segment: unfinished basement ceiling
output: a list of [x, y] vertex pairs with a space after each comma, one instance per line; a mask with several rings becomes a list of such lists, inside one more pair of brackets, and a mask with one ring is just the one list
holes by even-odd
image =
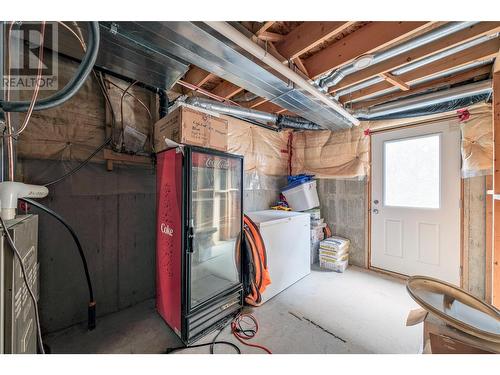
[[[315, 97], [294, 85], [287, 79], [202, 22], [100, 22], [102, 45], [97, 66], [125, 77], [138, 80], [151, 86], [169, 90], [177, 83], [187, 83], [188, 87], [174, 86], [178, 92], [190, 95], [203, 95], [206, 90], [223, 101], [236, 101], [231, 104], [271, 113], [301, 116], [328, 129], [336, 130], [352, 126], [348, 121]], [[489, 78], [488, 72], [500, 46], [498, 35], [500, 22], [479, 22], [390, 59], [370, 66], [352, 74], [328, 89], [328, 94], [338, 99], [349, 111], [366, 110], [373, 106], [419, 94], [423, 94], [447, 87], [450, 83], [458, 85]], [[328, 22], [265, 21], [261, 22], [230, 22], [231, 25], [312, 83], [314, 79], [351, 63], [361, 56], [383, 52], [452, 23], [442, 22], [371, 22], [336, 21]], [[392, 72], [446, 50], [485, 36], [491, 36], [482, 42], [423, 65], [412, 71], [396, 76]], [[81, 51], [71, 35], [62, 31], [59, 36], [61, 52], [75, 58], [81, 57]], [[378, 83], [366, 85], [371, 80]]]
[[[350, 110], [366, 109], [372, 106], [418, 94], [423, 94], [448, 87], [450, 83], [457, 85], [488, 79], [491, 65], [500, 45], [497, 34], [500, 30], [500, 22], [479, 22], [383, 62], [368, 67], [353, 74], [343, 81], [329, 89], [331, 95], [348, 90], [352, 87], [354, 91], [340, 97], [340, 101]], [[242, 26], [250, 33], [249, 37], [267, 48], [269, 52], [286, 62], [312, 80], [319, 74], [325, 74], [349, 63], [361, 56], [383, 52], [450, 24], [450, 22], [351, 22], [347, 21], [323, 22], [266, 22], [241, 22]], [[279, 114], [301, 114], [255, 93], [226, 80], [219, 81], [212, 72], [207, 71], [194, 64], [182, 80], [221, 97], [221, 100], [233, 100], [243, 107]], [[423, 65], [414, 70], [394, 79], [391, 72], [407, 65], [487, 35], [492, 37], [482, 42]], [[360, 90], [354, 90], [355, 86], [370, 79], [384, 77], [378, 84], [367, 86]], [[183, 94], [200, 95], [204, 94], [183, 87]]]

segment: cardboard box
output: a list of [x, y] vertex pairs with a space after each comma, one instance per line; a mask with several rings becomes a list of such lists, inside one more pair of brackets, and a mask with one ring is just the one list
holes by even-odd
[[224, 119], [208, 112], [192, 108], [191, 106], [181, 105], [166, 116], [158, 121], [154, 126], [154, 136], [155, 152], [159, 152], [176, 146], [176, 144], [184, 144], [213, 149], [225, 152], [228, 150], [228, 122]]
[[485, 340], [471, 335], [448, 325], [441, 319], [429, 313], [424, 308], [420, 308], [409, 311], [406, 324], [408, 326], [413, 326], [423, 322], [423, 349], [422, 353], [427, 354], [446, 354], [450, 353], [457, 354], [490, 353], [500, 354], [500, 343]]

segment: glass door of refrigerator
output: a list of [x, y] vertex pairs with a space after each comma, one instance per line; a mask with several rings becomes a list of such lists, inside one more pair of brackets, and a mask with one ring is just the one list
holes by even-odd
[[236, 257], [237, 240], [240, 236], [242, 219], [241, 214], [242, 180], [242, 163], [240, 159], [193, 151], [191, 155], [192, 168], [191, 173], [191, 221], [193, 238], [192, 243], [190, 266], [190, 304], [191, 308], [238, 284], [240, 279]]

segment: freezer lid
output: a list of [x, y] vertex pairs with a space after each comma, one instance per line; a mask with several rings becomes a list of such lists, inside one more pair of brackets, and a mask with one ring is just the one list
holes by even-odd
[[290, 211], [272, 210], [264, 210], [260, 211], [249, 212], [245, 214], [258, 225], [261, 227], [272, 225], [288, 222], [292, 220], [296, 220], [298, 218], [302, 218], [307, 217], [308, 221], [310, 217], [310, 214], [301, 212]]

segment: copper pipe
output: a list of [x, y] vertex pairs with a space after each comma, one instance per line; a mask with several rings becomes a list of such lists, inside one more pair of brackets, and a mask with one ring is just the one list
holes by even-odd
[[200, 93], [218, 101], [223, 102], [228, 102], [232, 104], [237, 106], [241, 106], [241, 105], [231, 100], [214, 94], [200, 87], [190, 83], [184, 81], [179, 79], [177, 82], [180, 85], [190, 89], [194, 91], [200, 92]]

